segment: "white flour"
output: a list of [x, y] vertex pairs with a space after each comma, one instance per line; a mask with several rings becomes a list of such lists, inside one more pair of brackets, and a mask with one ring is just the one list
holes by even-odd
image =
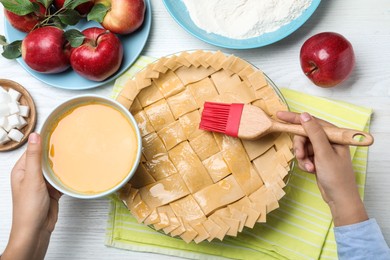
[[310, 5], [313, 0], [183, 0], [194, 23], [199, 27], [209, 33], [215, 33], [229, 38], [240, 39], [244, 39], [258, 36], [268, 32], [271, 32], [276, 30], [300, 16]]

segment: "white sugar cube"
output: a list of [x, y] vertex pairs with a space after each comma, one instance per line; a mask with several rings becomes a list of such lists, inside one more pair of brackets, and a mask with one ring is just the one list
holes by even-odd
[[19, 115], [23, 117], [28, 117], [29, 115], [30, 109], [29, 107], [24, 105], [20, 105], [19, 108]]
[[10, 141], [12, 140], [7, 136], [4, 138], [6, 139], [0, 140], [0, 145], [3, 145], [9, 142]]
[[9, 112], [10, 115], [19, 113], [19, 105], [14, 101], [9, 103], [8, 102]]
[[2, 116], [1, 118], [0, 116], [0, 127], [3, 128], [7, 125], [7, 117], [6, 116]]
[[8, 127], [13, 128], [15, 128], [19, 126], [21, 122], [20, 123], [19, 116], [20, 115], [14, 114], [13, 114], [7, 117], [8, 124]]
[[8, 116], [6, 122], [6, 123], [3, 128], [8, 132], [12, 129], [12, 128], [8, 121]]
[[9, 94], [8, 93], [4, 91], [0, 91], [0, 104], [7, 104], [5, 103], [11, 102], [11, 98]]
[[4, 138], [6, 138], [8, 133], [1, 127], [0, 128], [0, 142], [4, 140], [6, 139]]
[[21, 116], [19, 116], [19, 126], [18, 124], [17, 129], [19, 129], [19, 130], [23, 128], [23, 127], [27, 125], [27, 121]]
[[8, 93], [12, 101], [19, 101], [20, 97], [21, 97], [21, 93], [11, 88], [8, 91]]
[[12, 130], [8, 133], [8, 137], [12, 140], [17, 141], [15, 142], [20, 142], [24, 136], [24, 134], [18, 130], [16, 129], [10, 129]]
[[0, 117], [4, 117], [9, 115], [9, 108], [8, 103], [4, 103], [0, 102]]

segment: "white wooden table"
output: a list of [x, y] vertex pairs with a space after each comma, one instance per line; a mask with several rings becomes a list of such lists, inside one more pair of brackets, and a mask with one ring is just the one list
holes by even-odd
[[[311, 94], [337, 99], [373, 108], [374, 112], [371, 131], [376, 139], [375, 144], [370, 148], [365, 202], [370, 216], [377, 218], [386, 239], [390, 244], [390, 88], [390, 0], [373, 0], [369, 1], [357, 0], [330, 1], [324, 0], [310, 20], [296, 32], [278, 43], [262, 48], [242, 51], [222, 49], [225, 53], [232, 53], [249, 61], [263, 70], [279, 87], [287, 87]], [[106, 199], [87, 201], [64, 197], [61, 199], [59, 220], [47, 254], [47, 259], [170, 259], [174, 258], [161, 255], [132, 252], [104, 247], [105, 228], [109, 203]], [[299, 63], [299, 50], [305, 39], [312, 35], [324, 31], [333, 31], [341, 33], [351, 41], [354, 47], [356, 56], [356, 67], [351, 78], [342, 85], [332, 89], [322, 89], [315, 86], [302, 74]], [[166, 10], [161, 0], [152, 0], [152, 28], [149, 40], [142, 54], [158, 57], [184, 50], [203, 49], [218, 49], [191, 36], [175, 23]], [[60, 102], [75, 95], [89, 93], [109, 95], [114, 82], [92, 90], [82, 91], [70, 91], [58, 89], [47, 85], [30, 76], [17, 62], [0, 57], [0, 77], [15, 80], [29, 89], [36, 103], [38, 111], [38, 120], [37, 129], [39, 129], [50, 110]], [[24, 150], [24, 146], [14, 151], [0, 154], [0, 253], [5, 248], [11, 226], [12, 208], [9, 175], [14, 164]], [[1, 9], [0, 34], [4, 34], [3, 13]]]

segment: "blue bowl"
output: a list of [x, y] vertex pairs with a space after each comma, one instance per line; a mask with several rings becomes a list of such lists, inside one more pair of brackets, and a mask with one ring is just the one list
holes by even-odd
[[299, 17], [275, 31], [274, 32], [266, 33], [256, 37], [245, 39], [233, 39], [212, 33], [208, 33], [194, 24], [184, 3], [182, 0], [163, 0], [166, 8], [176, 22], [188, 32], [203, 41], [216, 46], [232, 49], [249, 49], [256, 48], [268, 45], [278, 41], [284, 38], [292, 33], [305, 23], [314, 12], [320, 4], [320, 0], [313, 0], [310, 6]]

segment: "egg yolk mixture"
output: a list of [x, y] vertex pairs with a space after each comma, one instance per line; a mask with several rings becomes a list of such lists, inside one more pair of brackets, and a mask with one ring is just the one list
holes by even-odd
[[61, 118], [51, 133], [49, 144], [49, 157], [52, 169], [54, 173], [61, 182], [69, 188], [80, 193], [91, 194], [102, 192], [111, 189], [125, 178], [135, 163], [138, 147], [135, 129], [120, 111], [106, 105], [97, 103], [92, 103], [79, 106], [75, 108]]

